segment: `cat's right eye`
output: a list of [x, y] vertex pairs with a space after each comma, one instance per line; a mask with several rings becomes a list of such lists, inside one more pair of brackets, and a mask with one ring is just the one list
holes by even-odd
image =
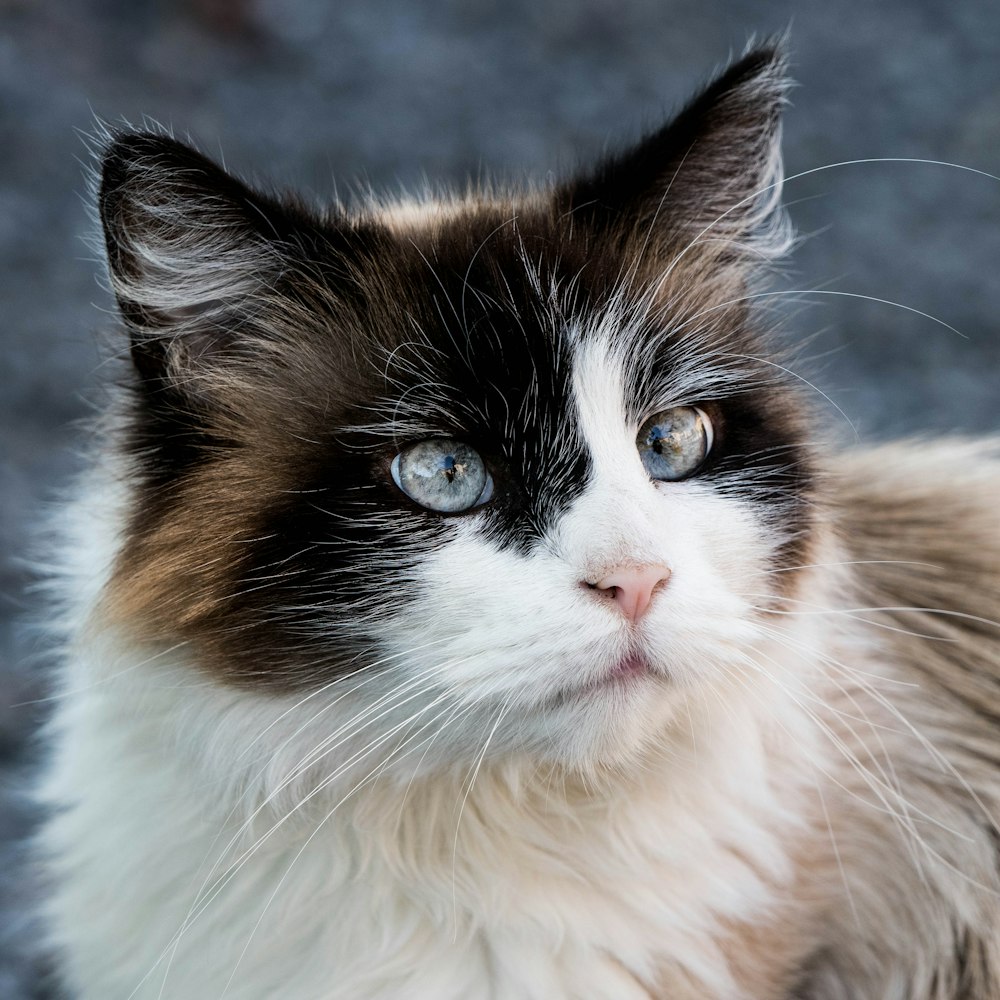
[[444, 513], [458, 513], [485, 503], [492, 497], [493, 480], [478, 452], [462, 442], [444, 438], [432, 438], [409, 446], [396, 455], [390, 466], [390, 473], [397, 487], [413, 501], [429, 510]]

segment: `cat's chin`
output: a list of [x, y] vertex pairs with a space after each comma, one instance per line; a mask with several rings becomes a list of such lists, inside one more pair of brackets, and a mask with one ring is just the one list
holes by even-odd
[[628, 652], [604, 665], [597, 673], [589, 672], [586, 679], [570, 683], [556, 691], [550, 698], [545, 707], [557, 710], [567, 706], [596, 701], [599, 705], [610, 699], [620, 702], [622, 698], [640, 694], [646, 683], [658, 678], [662, 684], [663, 678], [655, 671], [650, 658], [640, 652]]
[[636, 760], [646, 748], [663, 735], [677, 717], [683, 695], [655, 664], [641, 653], [630, 653], [611, 663], [605, 671], [584, 683], [562, 689], [539, 713], [541, 726], [546, 734], [545, 747], [539, 748], [541, 756], [567, 767], [589, 769], [598, 766], [620, 766]]

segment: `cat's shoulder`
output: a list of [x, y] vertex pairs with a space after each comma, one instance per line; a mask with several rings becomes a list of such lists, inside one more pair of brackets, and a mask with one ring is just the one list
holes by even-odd
[[838, 523], [848, 546], [854, 549], [860, 541], [878, 546], [880, 540], [902, 551], [966, 562], [971, 566], [982, 564], [996, 577], [998, 568], [994, 558], [1000, 547], [1000, 437], [970, 438], [948, 437], [934, 440], [914, 439], [840, 452], [827, 462]]
[[[934, 440], [913, 440], [845, 451], [835, 457], [830, 466], [834, 519], [848, 559], [860, 613], [888, 621], [909, 654], [936, 660], [1000, 671], [1000, 437], [976, 439], [950, 437]], [[927, 636], [950, 640], [927, 644]]]

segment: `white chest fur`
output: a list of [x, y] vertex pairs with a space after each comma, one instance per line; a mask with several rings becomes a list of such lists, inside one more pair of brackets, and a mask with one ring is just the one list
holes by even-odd
[[[95, 665], [82, 656], [70, 671], [103, 677], [64, 706], [55, 723], [64, 748], [47, 793], [63, 810], [45, 833], [59, 881], [51, 909], [57, 937], [70, 940], [68, 969], [82, 998], [147, 997], [325, 1000], [366, 997], [640, 997], [672, 967], [702, 984], [703, 996], [739, 997], [720, 948], [725, 923], [745, 919], [767, 905], [771, 888], [790, 875], [782, 846], [795, 796], [773, 797], [767, 753], [753, 718], [735, 700], [718, 719], [691, 719], [699, 740], [651, 758], [639, 776], [585, 782], [516, 761], [481, 769], [469, 791], [470, 770], [405, 783], [386, 774], [349, 795], [358, 774], [331, 784], [296, 811], [310, 780], [288, 787], [238, 832], [302, 749], [285, 740], [286, 760], [262, 760], [248, 749], [252, 735], [281, 722], [282, 706], [216, 690], [165, 663]], [[200, 751], [178, 753], [178, 739]]]

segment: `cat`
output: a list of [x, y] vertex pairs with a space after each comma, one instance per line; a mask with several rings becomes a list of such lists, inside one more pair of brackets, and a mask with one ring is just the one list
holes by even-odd
[[121, 130], [105, 136], [98, 200], [110, 277], [130, 349], [76, 500], [61, 513], [65, 648], [43, 797], [52, 812], [40, 840], [52, 887], [47, 913], [68, 991], [84, 1000], [228, 1000], [668, 998], [672, 1000], [949, 1000], [1000, 997], [1000, 517], [1000, 454], [991, 441], [912, 442], [844, 452], [827, 445], [809, 395], [756, 305], [761, 284], [793, 241], [781, 203], [780, 119], [788, 85], [782, 45], [765, 42], [731, 64], [664, 126], [591, 168], [548, 185], [322, 209], [252, 189], [163, 132]]

